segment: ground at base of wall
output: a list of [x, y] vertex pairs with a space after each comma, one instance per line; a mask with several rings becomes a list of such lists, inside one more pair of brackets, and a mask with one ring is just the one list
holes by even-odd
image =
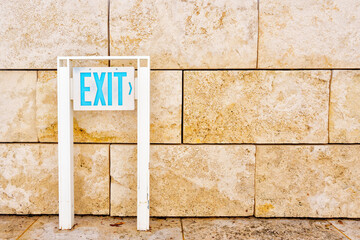
[[8, 215], [0, 215], [0, 239], [116, 239], [177, 239], [181, 240], [186, 239], [279, 239], [325, 239], [329, 240], [334, 239], [360, 239], [360, 220], [340, 219], [314, 219], [256, 218], [252, 217], [246, 218], [150, 218], [150, 231], [136, 231], [136, 218], [132, 217], [120, 218], [122, 217], [96, 216], [76, 216], [75, 219], [76, 224], [72, 230], [58, 230], [58, 217], [55, 215], [30, 216]]

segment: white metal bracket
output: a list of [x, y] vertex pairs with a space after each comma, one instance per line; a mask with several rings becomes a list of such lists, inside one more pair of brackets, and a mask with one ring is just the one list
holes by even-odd
[[[58, 113], [58, 151], [59, 173], [59, 229], [71, 229], [74, 225], [74, 180], [73, 145], [73, 96], [72, 61], [81, 60], [137, 60], [137, 79], [135, 79], [135, 98], [138, 99], [137, 104], [137, 137], [138, 141], [137, 146], [137, 230], [149, 230], [149, 171], [150, 149], [150, 56], [69, 56], [67, 57], [57, 57], [57, 64]], [[147, 66], [142, 68], [139, 60], [147, 60]]]

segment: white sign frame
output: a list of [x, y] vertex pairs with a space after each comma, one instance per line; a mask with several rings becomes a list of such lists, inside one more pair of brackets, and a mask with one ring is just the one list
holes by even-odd
[[[137, 81], [134, 86], [137, 99], [137, 159], [137, 230], [149, 230], [149, 171], [150, 149], [150, 56], [65, 56], [57, 58], [57, 86], [58, 108], [58, 153], [59, 175], [59, 229], [71, 229], [74, 225], [74, 171], [73, 148], [73, 105], [72, 66], [72, 61], [81, 60], [137, 60]], [[141, 67], [140, 61], [144, 59], [147, 63], [147, 67]]]

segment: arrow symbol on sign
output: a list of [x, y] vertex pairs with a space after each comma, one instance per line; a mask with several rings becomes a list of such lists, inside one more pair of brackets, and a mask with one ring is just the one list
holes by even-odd
[[130, 89], [129, 94], [130, 95], [131, 95], [132, 89], [131, 83], [129, 82]]

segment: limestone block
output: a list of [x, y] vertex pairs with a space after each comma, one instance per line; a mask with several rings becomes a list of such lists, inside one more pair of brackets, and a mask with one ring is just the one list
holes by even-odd
[[267, 0], [265, 1], [260, 1], [259, 20], [259, 55], [258, 62], [260, 68], [359, 68], [360, 64], [360, 33], [359, 29], [360, 21], [360, 3], [356, 0], [334, 0], [330, 1], [324, 0], [307, 0], [303, 1], [293, 0], [284, 1], [278, 0]]
[[330, 227], [326, 221], [306, 219], [270, 219], [248, 218], [183, 218], [184, 239], [225, 239], [229, 240], [248, 239], [266, 240], [283, 239], [326, 239], [349, 240], [347, 238], [334, 228]]
[[329, 222], [350, 239], [360, 239], [360, 220], [355, 220], [341, 219], [335, 220], [336, 219], [329, 221]]
[[0, 142], [37, 142], [36, 123], [36, 106], [35, 101], [36, 93], [36, 83], [37, 73], [34, 71], [0, 71], [0, 86], [1, 84], [0, 93], [1, 98], [0, 109]]
[[109, 169], [109, 145], [103, 144], [83, 144], [79, 145], [75, 145], [74, 152], [74, 182], [75, 214], [93, 214], [108, 215], [109, 213], [110, 182]]
[[[151, 111], [150, 127], [151, 135], [151, 142], [160, 143], [181, 143], [181, 122], [182, 100], [182, 75], [181, 71], [151, 71], [151, 101], [150, 105]], [[116, 142], [135, 143], [137, 139], [137, 110], [132, 111], [74, 111], [74, 140], [77, 142]], [[57, 142], [57, 111], [56, 72], [40, 71], [37, 88], [37, 124], [39, 140], [46, 142]]]
[[328, 145], [270, 146], [257, 146], [256, 157], [256, 197], [255, 216], [260, 217], [319, 217], [330, 218], [335, 217], [360, 218], [360, 153], [360, 146], [354, 145]]
[[360, 71], [334, 71], [333, 73], [331, 85], [331, 95], [329, 125], [329, 135], [331, 143], [360, 143]]
[[[57, 145], [53, 144], [0, 144], [0, 214], [54, 214], [58, 213], [58, 176]], [[80, 214], [109, 214], [109, 145], [75, 145], [74, 152], [74, 171], [75, 213]]]
[[36, 125], [38, 138], [40, 142], [57, 142], [57, 121], [58, 123], [57, 114], [57, 73], [53, 71], [38, 71], [38, 77], [36, 87]]
[[236, 1], [238, 0], [223, 1], [219, 0], [206, 2], [202, 1], [152, 0], [132, 0], [128, 1], [110, 1], [110, 55], [151, 55], [151, 68], [164, 69], [195, 68], [256, 68], [257, 46], [257, 0]]
[[328, 143], [328, 111], [330, 71], [185, 71], [184, 76], [184, 143]]
[[[179, 145], [152, 145], [150, 161], [150, 197], [150, 216], [246, 216], [253, 215], [254, 195], [254, 169], [255, 147], [245, 145], [209, 146]], [[136, 216], [136, 191], [137, 161], [135, 145], [111, 145], [111, 216]]]
[[[3, 1], [0, 10], [0, 34], [1, 38], [0, 53], [0, 68], [7, 69], [27, 69], [31, 68], [42, 69], [55, 69], [57, 66], [57, 56], [108, 55], [108, 40], [107, 36], [108, 26], [108, 0], [102, 0], [91, 1], [69, 0], [62, 1], [50, 0], [46, 1], [36, 0], [29, 0], [24, 4], [20, 4], [16, 1]], [[101, 66], [107, 65], [107, 61], [99, 63]]]
[[[58, 229], [58, 216], [42, 216], [33, 225], [22, 237], [24, 239], [55, 239], [59, 240], [76, 239], [105, 239], [138, 240], [153, 239], [182, 240], [181, 223], [179, 218], [170, 218], [164, 219], [160, 218], [151, 218], [150, 221], [151, 230], [147, 231], [137, 231], [137, 222], [136, 218], [123, 218], [104, 216], [75, 216], [76, 226], [71, 231], [61, 230]], [[111, 226], [120, 222], [123, 224], [116, 226]]]
[[17, 239], [22, 233], [26, 231], [29, 226], [35, 222], [38, 218], [38, 216], [24, 216], [4, 215], [0, 215], [0, 236], [4, 239]]

